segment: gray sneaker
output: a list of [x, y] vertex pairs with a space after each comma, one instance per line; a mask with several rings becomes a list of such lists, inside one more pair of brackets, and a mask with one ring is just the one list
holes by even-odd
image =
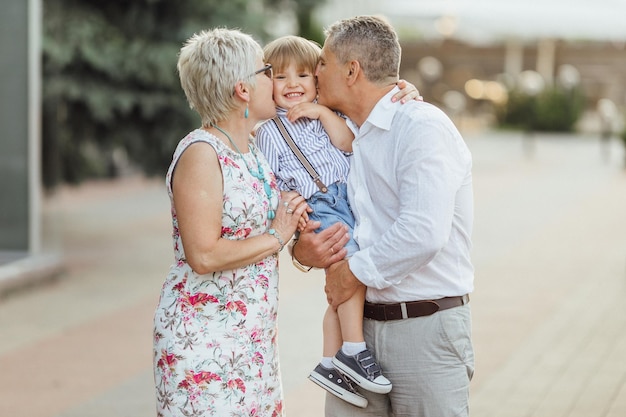
[[314, 370], [309, 374], [309, 379], [330, 393], [347, 402], [361, 408], [365, 408], [368, 403], [367, 399], [363, 396], [352, 386], [351, 381], [335, 369], [329, 369], [320, 364], [318, 364]]
[[392, 385], [390, 381], [382, 375], [382, 372], [380, 367], [371, 351], [367, 349], [353, 356], [345, 355], [340, 348], [332, 361], [335, 366], [339, 371], [347, 376], [360, 387], [374, 393], [385, 394], [391, 391]]

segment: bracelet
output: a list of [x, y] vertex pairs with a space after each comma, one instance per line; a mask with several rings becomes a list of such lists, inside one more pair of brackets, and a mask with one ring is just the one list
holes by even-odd
[[284, 242], [276, 230], [272, 228], [270, 228], [267, 233], [277, 239], [280, 245], [278, 252], [282, 251], [282, 250], [284, 247]]
[[299, 270], [306, 273], [310, 271], [314, 268], [311, 266], [306, 266], [302, 264], [295, 258], [293, 249], [298, 241], [298, 239], [294, 239], [290, 245], [289, 248], [293, 265]]

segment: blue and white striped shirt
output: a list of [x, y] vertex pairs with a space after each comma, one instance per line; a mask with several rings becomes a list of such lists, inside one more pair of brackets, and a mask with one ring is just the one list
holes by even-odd
[[[277, 107], [277, 116], [281, 118], [287, 130], [302, 152], [320, 176], [321, 181], [328, 186], [337, 182], [346, 183], [350, 165], [348, 154], [333, 146], [328, 135], [319, 120], [305, 118], [301, 118], [292, 123], [286, 118], [286, 110]], [[278, 128], [272, 120], [268, 120], [257, 129], [256, 136], [256, 143], [268, 161], [276, 176], [279, 189], [284, 191], [293, 190], [298, 192], [306, 199], [310, 198], [319, 189], [282, 136]]]

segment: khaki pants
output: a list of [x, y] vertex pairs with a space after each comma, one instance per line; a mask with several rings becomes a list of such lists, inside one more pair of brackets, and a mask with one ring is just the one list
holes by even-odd
[[387, 395], [376, 394], [360, 389], [359, 390], [369, 401], [368, 407], [364, 409], [353, 406], [330, 394], [326, 395], [325, 417], [469, 417], [469, 386], [474, 370], [474, 354], [471, 339], [471, 313], [469, 304], [438, 312], [430, 316], [391, 321], [364, 320], [364, 328], [366, 344], [375, 354], [384, 374], [393, 383], [393, 390]]

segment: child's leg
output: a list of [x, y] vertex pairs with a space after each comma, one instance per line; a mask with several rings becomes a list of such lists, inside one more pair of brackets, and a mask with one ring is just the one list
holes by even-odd
[[309, 379], [316, 384], [326, 390], [331, 394], [351, 404], [362, 408], [366, 407], [368, 402], [366, 398], [357, 391], [352, 384], [351, 379], [345, 377], [342, 373], [337, 371], [333, 362], [336, 353], [342, 350], [342, 342], [340, 326], [337, 311], [328, 305], [323, 322], [323, 356], [321, 361], [309, 375]]
[[348, 377], [363, 389], [382, 394], [390, 392], [393, 384], [384, 376], [373, 352], [367, 349], [363, 334], [363, 312], [366, 288], [362, 286], [350, 299], [339, 305], [337, 310], [344, 342], [332, 361], [337, 370]]
[[338, 314], [329, 304], [325, 313], [323, 320], [323, 356], [332, 358], [341, 347], [342, 343], [342, 337]]
[[338, 306], [337, 311], [338, 319], [340, 324], [341, 336], [344, 342], [355, 343], [364, 343], [363, 326], [363, 313], [366, 291], [366, 287], [361, 286], [353, 296]]
[[349, 299], [342, 303], [336, 311], [330, 306], [328, 306], [323, 319], [323, 356], [322, 363], [329, 368], [332, 358], [342, 346], [349, 353], [357, 353], [365, 349], [365, 344], [362, 327], [363, 319], [363, 307], [365, 299], [366, 288], [362, 287]]

